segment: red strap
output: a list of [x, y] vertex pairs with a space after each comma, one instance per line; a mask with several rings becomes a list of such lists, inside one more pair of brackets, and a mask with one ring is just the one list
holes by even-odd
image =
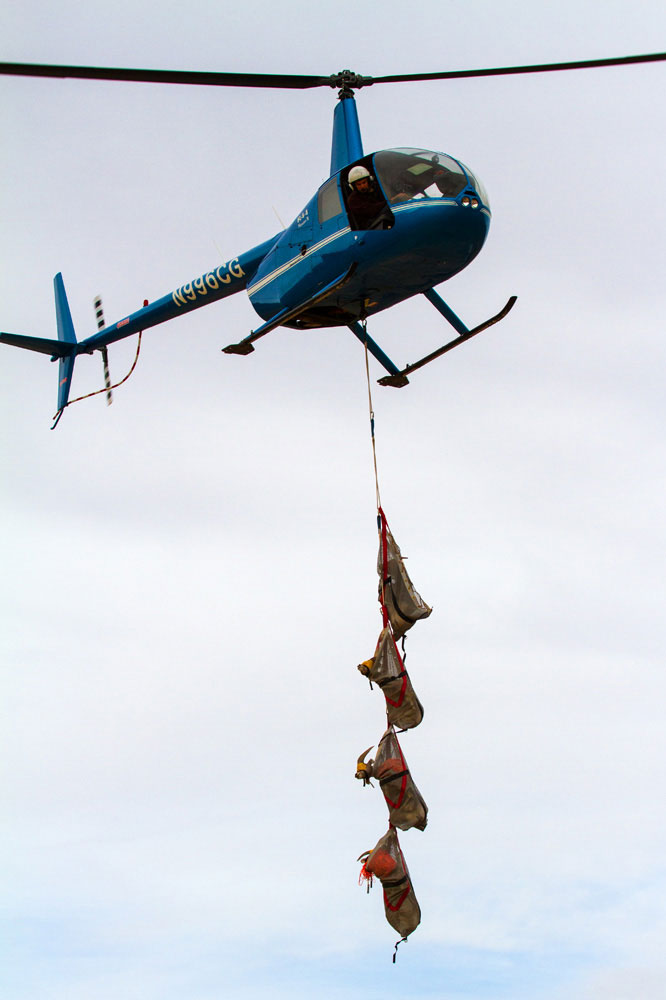
[[405, 696], [408, 678], [406, 672], [405, 672], [402, 680], [402, 684], [399, 696], [397, 701], [390, 699], [384, 691], [385, 700], [388, 704], [394, 707], [401, 707]]
[[411, 890], [411, 886], [408, 881], [407, 887], [401, 895], [396, 905], [392, 905], [388, 900], [385, 889], [384, 892], [384, 901], [387, 908], [392, 911], [395, 912], [400, 909]]
[[[408, 872], [403, 853], [402, 852], [399, 841], [397, 841], [397, 835], [396, 837], [397, 845], [400, 856], [405, 873], [408, 874]], [[404, 902], [404, 898], [401, 898], [398, 905], [400, 906]], [[411, 889], [411, 884], [408, 880], [409, 889]]]
[[383, 510], [380, 505], [378, 512], [381, 524], [382, 565], [381, 594], [380, 601], [383, 620], [383, 627], [386, 628], [389, 622], [388, 612], [385, 603], [384, 593], [387, 576], [387, 564], [388, 560], [387, 543], [387, 521]]
[[[408, 774], [406, 773], [402, 775], [400, 791], [397, 803], [395, 803], [383, 792], [385, 800], [390, 807], [394, 809], [400, 808], [405, 794]], [[397, 741], [397, 735], [395, 738], [399, 753], [403, 771], [407, 772], [407, 765], [398, 740]]]
[[407, 774], [404, 774], [401, 780], [401, 785], [399, 797], [397, 802], [394, 802], [390, 799], [388, 797], [384, 791], [385, 802], [393, 809], [399, 809], [402, 803], [404, 796], [406, 788], [407, 778]]
[[394, 707], [401, 707], [405, 696], [407, 684], [407, 674], [404, 670], [404, 666], [403, 661], [392, 633], [391, 634], [391, 640], [393, 643], [396, 655], [402, 672], [404, 671], [404, 675], [402, 679], [402, 684], [399, 696], [397, 702], [390, 699], [385, 695], [386, 702]]

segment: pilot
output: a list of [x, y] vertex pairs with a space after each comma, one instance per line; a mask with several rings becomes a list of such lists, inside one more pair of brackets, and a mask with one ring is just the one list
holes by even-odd
[[348, 208], [357, 228], [362, 229], [381, 228], [391, 218], [388, 214], [385, 200], [376, 187], [368, 170], [363, 165], [356, 165], [350, 170], [347, 178], [350, 189], [350, 193], [347, 198]]

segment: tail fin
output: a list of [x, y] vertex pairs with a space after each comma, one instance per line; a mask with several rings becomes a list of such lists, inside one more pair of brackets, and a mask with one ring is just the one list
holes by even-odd
[[[55, 302], [58, 340], [64, 344], [73, 345], [77, 343], [68, 302], [61, 273], [57, 273], [54, 279]], [[58, 393], [56, 424], [68, 402], [76, 354], [75, 345], [67, 354], [59, 356]]]
[[77, 349], [77, 343], [61, 273], [54, 278], [58, 340], [0, 332], [0, 342], [51, 356], [51, 360], [59, 359], [58, 397], [56, 423], [67, 405]]

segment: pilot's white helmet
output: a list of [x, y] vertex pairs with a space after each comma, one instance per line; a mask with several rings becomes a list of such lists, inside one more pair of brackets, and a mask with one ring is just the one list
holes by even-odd
[[362, 165], [356, 165], [350, 170], [347, 178], [350, 188], [352, 188], [356, 182], [364, 178], [370, 179], [371, 176], [368, 170]]

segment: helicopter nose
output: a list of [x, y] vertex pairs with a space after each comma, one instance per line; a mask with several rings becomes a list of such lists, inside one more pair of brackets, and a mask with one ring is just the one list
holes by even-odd
[[451, 265], [452, 273], [456, 273], [472, 261], [481, 250], [487, 237], [490, 223], [490, 212], [484, 209], [476, 193], [467, 190], [455, 207], [443, 212], [442, 225], [440, 238], [445, 246], [447, 258]]

